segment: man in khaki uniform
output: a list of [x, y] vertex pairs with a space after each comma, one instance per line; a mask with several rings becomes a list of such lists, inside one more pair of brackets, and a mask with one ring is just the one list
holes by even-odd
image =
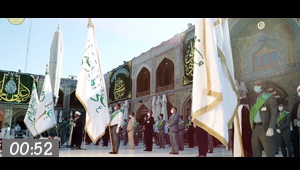
[[160, 114], [159, 117], [159, 121], [157, 125], [158, 132], [159, 144], [160, 147], [158, 148], [161, 149], [161, 148], [165, 149], [165, 120], [163, 118], [163, 114]]
[[127, 127], [127, 130], [129, 142], [129, 149], [133, 150], [134, 148], [134, 138], [135, 128], [135, 124], [136, 118], [135, 120], [134, 114], [132, 111], [129, 115], [129, 119]]

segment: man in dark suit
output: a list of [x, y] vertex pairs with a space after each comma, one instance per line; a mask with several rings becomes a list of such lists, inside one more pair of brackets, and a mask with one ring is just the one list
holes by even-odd
[[171, 112], [172, 114], [167, 123], [167, 127], [168, 127], [170, 131], [169, 130], [170, 139], [172, 147], [172, 152], [171, 150], [170, 154], [177, 154], [180, 152], [178, 151], [179, 149], [179, 117], [181, 115], [177, 114], [177, 109], [176, 107], [172, 107]]
[[76, 145], [76, 148], [79, 149], [81, 148], [82, 139], [83, 135], [83, 129], [82, 125], [83, 125], [80, 115], [82, 114], [80, 112], [76, 111], [75, 114], [75, 118], [73, 122], [73, 127], [72, 140], [72, 144]]
[[103, 142], [102, 146], [105, 147], [109, 146], [108, 145], [109, 135], [109, 127], [106, 127], [105, 132], [105, 133], [102, 137]]
[[195, 137], [198, 147], [198, 153], [197, 157], [206, 157], [208, 150], [208, 132], [204, 130], [204, 129], [200, 127], [195, 124], [193, 125], [195, 129]]
[[140, 126], [138, 121], [136, 121], [134, 127], [135, 125], [134, 130], [135, 133], [134, 138], [134, 142], [135, 146], [138, 146], [140, 135]]
[[152, 151], [152, 146], [153, 144], [152, 140], [153, 136], [153, 126], [155, 123], [154, 118], [152, 116], [152, 111], [150, 111], [152, 110], [148, 111], [146, 120], [144, 122], [144, 129], [145, 129], [144, 133], [146, 148], [144, 151]]
[[179, 117], [179, 134], [178, 132], [179, 138], [179, 150], [182, 151], [184, 150], [184, 139], [185, 133], [184, 128], [185, 130], [185, 126], [184, 122], [185, 123], [183, 119], [183, 117], [181, 114]]
[[[299, 127], [300, 123], [298, 123], [300, 120], [300, 100], [298, 100], [298, 101], [294, 103], [291, 114], [292, 129], [291, 136], [292, 143], [293, 147], [294, 157], [299, 157], [299, 134], [300, 132]], [[300, 96], [300, 86], [298, 86], [297, 91], [299, 98]]]
[[277, 127], [276, 131], [278, 135], [277, 135], [279, 140], [278, 140], [281, 150], [283, 157], [287, 157], [287, 155], [290, 157], [292, 157], [292, 149], [291, 136], [290, 125], [291, 121], [291, 117], [289, 113], [284, 109], [283, 104], [280, 104], [278, 107], [279, 112], [279, 116], [277, 120]]
[[188, 138], [189, 148], [193, 148], [194, 146], [194, 138], [195, 128], [194, 128], [192, 120], [190, 115], [189, 114], [188, 119], [189, 121], [187, 125], [186, 125], [188, 129]]
[[253, 155], [255, 157], [262, 157], [262, 150], [263, 148], [267, 157], [275, 157], [276, 147], [276, 139], [274, 133], [276, 125], [276, 121], [278, 116], [277, 103], [276, 99], [270, 94], [266, 92], [266, 81], [259, 80], [254, 82], [254, 91], [257, 93], [249, 99], [250, 113], [250, 124], [252, 131], [252, 137], [251, 139]]

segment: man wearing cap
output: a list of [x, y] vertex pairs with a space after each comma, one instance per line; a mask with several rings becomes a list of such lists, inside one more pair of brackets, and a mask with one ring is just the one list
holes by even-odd
[[276, 147], [275, 149], [276, 136], [274, 135], [275, 131], [276, 123], [278, 115], [277, 104], [276, 100], [270, 93], [266, 92], [266, 81], [259, 80], [254, 82], [254, 90], [256, 94], [250, 98], [249, 104], [250, 108], [250, 124], [252, 131], [252, 136], [251, 141], [252, 145], [253, 157], [262, 157], [262, 148], [264, 148], [265, 153], [267, 157], [275, 157]]
[[75, 114], [75, 118], [72, 125], [73, 125], [72, 141], [71, 143], [76, 145], [76, 148], [79, 149], [81, 148], [82, 139], [83, 135], [83, 131], [82, 124], [83, 124], [80, 115], [81, 117], [81, 113], [78, 111], [76, 111]]
[[[299, 157], [299, 144], [300, 122], [300, 100], [298, 100], [298, 101], [294, 103], [291, 114], [292, 130], [291, 134], [292, 146], [293, 144], [294, 157]], [[298, 86], [297, 90], [297, 94], [300, 98], [300, 86]]]
[[123, 118], [123, 114], [120, 110], [120, 104], [116, 103], [114, 109], [115, 110], [112, 114], [110, 120], [111, 120], [110, 125], [110, 131], [111, 145], [112, 151], [108, 153], [113, 154], [118, 154], [118, 151], [120, 143], [120, 128], [122, 125]]

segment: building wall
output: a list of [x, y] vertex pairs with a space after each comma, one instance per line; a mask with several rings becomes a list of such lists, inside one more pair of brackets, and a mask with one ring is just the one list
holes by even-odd
[[[249, 91], [249, 95], [253, 94], [253, 81], [261, 79], [268, 80], [274, 83], [287, 93], [288, 107], [290, 111], [292, 105], [297, 99], [296, 89], [300, 83], [299, 75], [300, 66], [299, 64], [300, 54], [299, 19], [291, 18], [240, 18], [238, 19], [230, 19], [230, 30], [232, 47], [235, 70], [235, 76], [237, 80], [245, 82]], [[260, 70], [255, 70], [253, 57], [263, 46], [277, 51], [278, 58], [278, 64], [269, 68]], [[265, 29], [258, 29], [257, 24], [261, 21], [265, 23]]]
[[[290, 109], [293, 103], [298, 99], [296, 89], [300, 82], [300, 47], [299, 18], [230, 18], [229, 23], [232, 49], [235, 73], [235, 78], [239, 81], [245, 81], [247, 87], [249, 91], [248, 95], [253, 94], [253, 81], [260, 79], [264, 79], [269, 80], [285, 91], [289, 109]], [[181, 32], [157, 46], [152, 48], [148, 51], [132, 59], [132, 70], [131, 74], [132, 80], [132, 97], [129, 101], [130, 105], [130, 111], [136, 113], [140, 107], [144, 104], [148, 109], [152, 109], [152, 96], [158, 96], [167, 95], [167, 99], [171, 105], [176, 106], [180, 114], [185, 114], [184, 105], [191, 95], [192, 85], [183, 86], [183, 77], [184, 73], [182, 45], [181, 40]], [[164, 58], [170, 59], [174, 64], [174, 89], [156, 93], [156, 71], [159, 65]], [[253, 55], [263, 47], [268, 47], [276, 50], [278, 55], [278, 65], [270, 68], [258, 71], [253, 68]], [[76, 90], [77, 80], [67, 79], [61, 79], [60, 89], [64, 92], [64, 100], [63, 107], [57, 109], [62, 110], [64, 116], [68, 116], [71, 111], [77, 110], [70, 107], [70, 94]], [[143, 67], [147, 68], [150, 73], [150, 95], [136, 98], [136, 94], [137, 76]], [[21, 107], [17, 105], [0, 105], [0, 106], [9, 112], [11, 107], [13, 112], [17, 111]], [[104, 75], [106, 86], [107, 96], [109, 91], [109, 79], [110, 77], [109, 72]], [[261, 30], [256, 27], [259, 21], [265, 21], [265, 28]], [[43, 85], [43, 77], [41, 77], [39, 85], [39, 93]], [[9, 119], [12, 117], [5, 113], [5, 119]], [[124, 103], [124, 100], [118, 103]]]

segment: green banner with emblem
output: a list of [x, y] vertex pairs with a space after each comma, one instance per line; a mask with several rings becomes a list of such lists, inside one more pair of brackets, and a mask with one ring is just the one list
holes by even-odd
[[38, 83], [39, 76], [37, 75], [22, 73], [10, 71], [1, 71], [0, 69], [0, 103], [11, 103], [24, 104], [28, 104], [30, 100], [32, 87], [33, 83], [33, 80], [37, 80], [34, 82]]
[[131, 61], [128, 62], [110, 72], [110, 77], [109, 100], [109, 104], [114, 102], [119, 101], [130, 99], [131, 99], [132, 94], [131, 77]]

